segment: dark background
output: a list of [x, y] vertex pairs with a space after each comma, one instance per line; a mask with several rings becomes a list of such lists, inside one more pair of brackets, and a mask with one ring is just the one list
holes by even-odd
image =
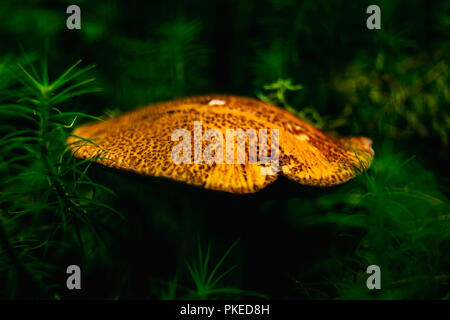
[[[21, 73], [13, 67], [20, 63], [29, 68], [33, 63], [40, 74], [42, 61], [47, 60], [50, 79], [54, 79], [76, 61], [82, 59], [81, 66], [96, 65], [85, 77], [96, 77], [92, 86], [102, 88], [101, 92], [76, 97], [61, 104], [58, 109], [106, 117], [158, 101], [211, 92], [258, 97], [296, 112], [298, 116], [324, 130], [346, 135], [363, 135], [373, 139], [376, 154], [373, 166], [367, 173], [341, 186], [321, 189], [304, 187], [282, 179], [256, 194], [238, 195], [209, 191], [173, 182], [128, 174], [93, 165], [87, 171], [92, 180], [113, 190], [115, 198], [99, 190], [97, 200], [122, 213], [124, 220], [100, 206], [90, 206], [88, 212], [100, 224], [96, 228], [80, 219], [78, 225], [64, 215], [40, 165], [40, 157], [17, 169], [6, 162], [26, 149], [12, 153], [2, 149], [1, 219], [4, 237], [0, 260], [0, 298], [10, 298], [191, 299], [239, 298], [306, 299], [448, 299], [450, 278], [448, 181], [449, 87], [449, 53], [450, 10], [448, 1], [305, 1], [283, 0], [245, 1], [92, 1], [3, 1], [0, 5], [0, 66]], [[209, 244], [211, 249], [206, 275], [210, 274], [219, 260], [225, 256], [216, 276], [230, 270], [213, 288], [203, 286], [208, 276], [196, 280], [185, 263], [198, 264], [200, 247], [202, 264]], [[65, 288], [66, 266], [77, 263], [82, 269], [82, 291], [70, 291]], [[382, 290], [368, 291], [366, 267], [372, 264], [380, 265], [382, 273]], [[67, 30], [65, 9], [73, 3], [81, 7], [81, 30]], [[366, 9], [372, 3], [381, 7], [381, 30], [368, 30]], [[28, 126], [24, 122], [1, 115], [0, 136]], [[27, 179], [6, 184], [7, 179], [28, 170], [45, 176], [30, 184]], [[2, 85], [3, 101], [7, 101], [18, 86]], [[49, 145], [62, 145], [65, 137], [50, 137]], [[302, 90], [289, 90], [289, 83], [304, 85]], [[68, 189], [75, 180], [63, 177]], [[90, 191], [82, 189], [81, 195], [91, 197]], [[24, 208], [31, 209], [25, 214], [16, 216]], [[225, 251], [237, 240], [228, 256]], [[81, 229], [82, 247], [76, 229]], [[4, 248], [13, 248], [13, 256]]]

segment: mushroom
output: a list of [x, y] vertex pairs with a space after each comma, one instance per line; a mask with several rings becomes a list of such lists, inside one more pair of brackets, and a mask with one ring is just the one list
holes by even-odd
[[[179, 99], [155, 104], [103, 121], [90, 123], [77, 127], [67, 141], [72, 146], [75, 157], [83, 159], [91, 159], [106, 166], [150, 176], [168, 178], [209, 189], [235, 193], [254, 193], [275, 181], [280, 174], [301, 184], [322, 187], [337, 185], [346, 182], [370, 167], [374, 154], [371, 140], [364, 137], [340, 137], [324, 133], [285, 110], [255, 99], [228, 95], [213, 94]], [[230, 143], [219, 136], [205, 137], [204, 132], [211, 132], [210, 128], [226, 136], [229, 129], [241, 130], [249, 133], [252, 129], [260, 132], [257, 147], [260, 156], [263, 148], [261, 132], [270, 132], [266, 137], [268, 145], [272, 142], [278, 149], [265, 148], [270, 161], [263, 162], [261, 158], [251, 161], [250, 136], [237, 136], [238, 140], [249, 146], [244, 158], [236, 161], [238, 148], [232, 148]], [[173, 136], [177, 129], [186, 134], [185, 139], [195, 137], [186, 145], [190, 148], [177, 148], [184, 157], [181, 162], [176, 163], [173, 158], [175, 147], [180, 146], [181, 135]], [[208, 149], [214, 159], [223, 161], [204, 161]], [[94, 140], [95, 144], [86, 144], [83, 139]], [[216, 148], [207, 148], [214, 143]], [[276, 152], [278, 159], [273, 162]], [[272, 170], [264, 172], [264, 167]], [[232, 164], [229, 159], [235, 160]]]

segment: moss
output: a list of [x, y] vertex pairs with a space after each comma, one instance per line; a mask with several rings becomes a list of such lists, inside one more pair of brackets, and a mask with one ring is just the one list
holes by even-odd
[[[84, 30], [77, 31], [64, 29], [65, 12], [57, 1], [36, 1], [25, 4], [1, 1], [0, 115], [0, 298], [168, 298], [246, 298], [249, 292], [271, 298], [306, 299], [448, 299], [450, 286], [448, 174], [449, 99], [448, 80], [448, 1], [428, 2], [395, 0], [377, 2], [382, 9], [382, 30], [365, 31], [365, 10], [371, 2], [325, 1], [201, 1], [197, 3], [149, 2], [136, 4], [102, 1], [80, 1]], [[296, 111], [307, 120], [341, 134], [370, 136], [374, 141], [375, 157], [373, 167], [356, 180], [336, 188], [320, 189], [302, 187], [283, 180], [249, 197], [219, 194], [165, 181], [116, 172], [73, 159], [64, 142], [73, 126], [157, 101], [209, 92], [264, 96], [279, 105]], [[220, 266], [218, 273], [230, 270], [213, 288], [232, 288], [230, 292], [205, 293], [204, 272], [198, 272], [209, 251], [209, 265], [218, 263], [237, 238], [241, 238]], [[66, 266], [80, 264], [87, 289], [80, 293], [65, 289]], [[369, 291], [365, 285], [369, 263], [381, 266], [382, 290]], [[85, 62], [68, 69], [80, 56]]]

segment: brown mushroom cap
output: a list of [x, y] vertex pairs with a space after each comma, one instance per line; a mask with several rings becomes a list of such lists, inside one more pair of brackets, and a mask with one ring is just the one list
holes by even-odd
[[[336, 137], [322, 132], [283, 109], [251, 98], [215, 94], [186, 98], [154, 104], [105, 121], [86, 124], [76, 128], [67, 142], [81, 147], [72, 149], [77, 158], [94, 158], [95, 161], [107, 166], [151, 176], [168, 178], [209, 189], [237, 193], [251, 193], [259, 190], [276, 180], [278, 174], [262, 174], [260, 160], [256, 163], [248, 163], [248, 148], [244, 148], [246, 155], [244, 164], [228, 164], [225, 160], [226, 140], [223, 141], [224, 159], [222, 164], [194, 163], [194, 142], [192, 142], [192, 160], [190, 164], [175, 164], [171, 157], [173, 148], [180, 142], [171, 140], [172, 133], [177, 129], [184, 128], [194, 137], [194, 121], [201, 121], [203, 133], [209, 129], [219, 129], [225, 138], [227, 129], [265, 129], [269, 132], [273, 129], [279, 129], [279, 168], [282, 175], [301, 184], [313, 186], [330, 186], [344, 183], [370, 167], [374, 154], [371, 140], [364, 137]], [[105, 152], [99, 157], [100, 150], [97, 146], [89, 145], [75, 136], [94, 140]], [[202, 151], [212, 141], [203, 141]], [[269, 134], [269, 151], [271, 138]]]

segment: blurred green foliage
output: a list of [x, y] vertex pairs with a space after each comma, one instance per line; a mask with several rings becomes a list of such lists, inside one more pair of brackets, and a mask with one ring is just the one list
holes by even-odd
[[[448, 175], [449, 103], [449, 1], [330, 1], [296, 0], [163, 2], [115, 1], [29, 1], [1, 1], [0, 6], [0, 182], [0, 298], [9, 298], [193, 298], [245, 298], [254, 297], [312, 299], [448, 299], [450, 290]], [[285, 108], [322, 129], [348, 135], [364, 135], [373, 138], [376, 155], [372, 169], [341, 187], [310, 190], [282, 180], [257, 194], [243, 197], [214, 193], [165, 181], [147, 179], [108, 170], [72, 158], [64, 142], [72, 127], [96, 117], [106, 118], [152, 102], [209, 92], [256, 96]], [[80, 293], [65, 290], [65, 268], [72, 263], [81, 265], [87, 289]], [[382, 271], [382, 290], [369, 291], [365, 286], [367, 265], [378, 264]], [[81, 7], [82, 30], [68, 30], [65, 26], [67, 5], [77, 4]], [[382, 29], [369, 31], [365, 26], [369, 4], [379, 4], [382, 14]], [[84, 62], [72, 70], [67, 67], [82, 58]]]
[[[349, 255], [329, 257], [311, 268], [317, 273], [332, 276], [326, 280], [335, 288], [339, 297], [354, 299], [360, 298], [405, 299], [423, 299], [445, 295], [441, 288], [448, 288], [450, 281], [448, 273], [450, 260], [447, 254], [450, 244], [450, 223], [449, 216], [450, 208], [445, 196], [441, 193], [433, 175], [415, 162], [413, 157], [407, 158], [400, 153], [396, 153], [391, 143], [385, 143], [379, 151], [379, 155], [370, 170], [357, 180], [356, 185], [346, 185], [331, 195], [317, 197], [317, 205], [306, 210], [298, 204], [298, 200], [292, 198], [285, 213], [301, 229], [316, 224], [330, 224], [339, 227], [340, 237], [350, 239], [354, 250]], [[361, 286], [353, 285], [366, 280], [365, 268], [371, 264], [379, 265], [382, 271], [383, 290], [372, 292]], [[347, 267], [354, 264], [359, 266], [356, 271]], [[316, 215], [317, 209], [326, 213], [322, 215]], [[359, 232], [363, 232], [361, 238], [354, 238]], [[340, 270], [333, 274], [330, 270]]]

